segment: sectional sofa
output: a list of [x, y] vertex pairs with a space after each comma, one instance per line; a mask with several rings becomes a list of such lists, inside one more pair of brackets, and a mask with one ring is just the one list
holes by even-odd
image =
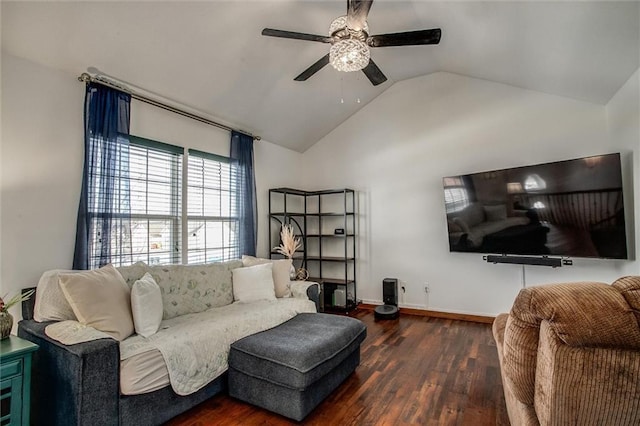
[[[319, 301], [319, 286], [312, 282], [288, 282], [290, 264], [245, 258], [246, 267], [240, 260], [206, 265], [149, 266], [140, 263], [117, 270], [112, 267], [89, 272], [51, 271], [44, 274], [37, 288], [36, 298], [23, 305], [23, 320], [19, 322], [18, 335], [39, 345], [33, 359], [32, 420], [34, 424], [61, 425], [151, 425], [161, 424], [227, 388], [227, 358], [230, 344], [239, 339], [281, 324], [301, 313], [316, 312]], [[130, 296], [133, 325], [101, 324], [104, 318], [93, 318], [78, 303], [92, 304], [81, 298], [94, 299], [93, 311], [106, 308], [105, 316], [117, 311], [122, 300], [102, 293], [100, 281], [74, 287], [79, 275], [91, 280], [101, 271], [110, 277], [106, 292]], [[146, 293], [136, 302], [134, 296], [141, 282], [150, 275], [159, 289], [160, 299], [155, 301]], [[142, 319], [136, 320], [136, 303], [144, 304]], [[273, 280], [284, 278], [287, 283], [279, 288]], [[149, 327], [154, 315], [157, 321], [156, 331]], [[87, 288], [93, 289], [89, 294], [77, 295]], [[248, 282], [244, 289], [237, 283]]]

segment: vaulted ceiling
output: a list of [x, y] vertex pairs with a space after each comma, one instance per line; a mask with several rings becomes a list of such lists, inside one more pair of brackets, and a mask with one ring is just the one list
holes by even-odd
[[554, 2], [410, 1], [375, 0], [369, 16], [370, 34], [376, 34], [434, 28], [442, 28], [441, 44], [433, 46], [374, 48], [370, 54], [389, 80], [374, 88], [361, 72], [341, 73], [328, 66], [303, 83], [292, 79], [328, 52], [328, 44], [260, 36], [264, 27], [324, 35], [333, 18], [346, 13], [346, 1], [276, 1], [142, 2], [21, 2], [1, 1], [2, 49], [10, 54], [77, 75], [91, 67], [104, 74], [162, 96], [260, 136], [268, 141], [303, 152], [397, 81], [440, 71], [450, 72], [605, 105], [640, 65], [640, 2], [558, 1]]

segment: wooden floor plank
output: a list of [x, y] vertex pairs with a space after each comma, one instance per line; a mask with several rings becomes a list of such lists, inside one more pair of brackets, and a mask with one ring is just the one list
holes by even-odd
[[[402, 314], [398, 320], [375, 321], [372, 311], [360, 309], [350, 314], [366, 323], [368, 335], [361, 348], [361, 363], [357, 370], [301, 423], [315, 425], [467, 425], [479, 426], [509, 425], [504, 399], [497, 355], [490, 325], [456, 320]], [[223, 395], [218, 395], [170, 421], [168, 426], [243, 425], [293, 425], [298, 424], [283, 417]]]

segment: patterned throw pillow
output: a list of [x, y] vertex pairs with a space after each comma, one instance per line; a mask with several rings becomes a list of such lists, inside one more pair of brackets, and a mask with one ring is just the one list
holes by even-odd
[[149, 272], [150, 268], [145, 262], [139, 261], [132, 265], [116, 267], [116, 268], [120, 273], [127, 284], [131, 288], [135, 282], [143, 277], [145, 273]]
[[34, 320], [38, 322], [53, 321], [78, 320], [77, 319], [59, 284], [59, 278], [60, 274], [67, 274], [76, 273], [82, 271], [64, 270], [51, 270], [43, 273], [37, 286], [34, 310]]

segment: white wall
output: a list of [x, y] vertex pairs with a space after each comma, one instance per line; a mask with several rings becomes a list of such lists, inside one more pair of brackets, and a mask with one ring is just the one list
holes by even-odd
[[260, 141], [254, 145], [254, 155], [256, 159], [256, 187], [258, 202], [258, 241], [257, 252], [258, 256], [268, 258], [270, 250], [269, 244], [268, 225], [268, 192], [269, 188], [289, 187], [298, 188], [301, 178], [304, 174], [305, 166], [302, 160], [302, 154], [265, 141]]
[[[0, 262], [0, 294], [13, 293], [21, 288], [35, 285], [42, 272], [48, 269], [72, 267], [76, 220], [82, 174], [83, 150], [83, 121], [82, 114], [83, 86], [71, 75], [42, 67], [2, 52], [1, 96], [2, 110], [0, 243], [2, 247]], [[16, 318], [19, 309], [13, 311]]]
[[[629, 237], [628, 246], [632, 248], [631, 254], [638, 260], [640, 249], [640, 68], [629, 79], [610, 101], [606, 106], [607, 118], [611, 144], [615, 149], [633, 148], [635, 155], [627, 157], [626, 168], [633, 172], [625, 173], [623, 185], [625, 189], [624, 197], [627, 208], [635, 205], [635, 209], [627, 209], [626, 221], [629, 227], [628, 232]], [[627, 273], [640, 276], [640, 260], [629, 266]]]
[[[606, 108], [602, 106], [447, 73], [436, 73], [396, 84], [304, 153], [307, 189], [349, 187], [360, 191], [360, 221], [358, 298], [372, 302], [381, 301], [383, 277], [398, 277], [407, 289], [400, 299], [404, 306], [462, 313], [494, 315], [509, 309], [515, 296], [523, 284], [531, 285], [555, 281], [598, 280], [610, 281], [625, 273], [637, 273], [638, 262], [574, 259], [575, 266], [555, 269], [527, 266], [486, 264], [480, 254], [449, 253], [441, 178], [445, 176], [621, 151], [627, 167], [638, 148], [632, 139], [611, 141], [608, 132]], [[424, 285], [429, 285], [430, 293], [424, 294]]]
[[[605, 107], [445, 73], [439, 73], [398, 83], [302, 155], [261, 140], [255, 146], [259, 212], [259, 255], [267, 256], [267, 188], [285, 186], [312, 189], [351, 187], [360, 191], [359, 298], [369, 301], [381, 300], [381, 279], [393, 275], [406, 282], [405, 306], [490, 315], [507, 310], [522, 284], [522, 267], [485, 264], [480, 255], [448, 253], [441, 183], [442, 176], [617, 151], [622, 151], [628, 202], [634, 198], [636, 224], [640, 223], [639, 141], [638, 72]], [[74, 76], [2, 53], [2, 135], [0, 173], [0, 295], [35, 284], [44, 270], [71, 267], [75, 232], [75, 224], [82, 172], [82, 106], [85, 87]], [[136, 103], [132, 108], [132, 133], [223, 155], [228, 149], [228, 133]], [[525, 267], [527, 286], [546, 282], [590, 279], [610, 281], [623, 274], [640, 274], [639, 262], [603, 261], [576, 259], [576, 266], [557, 269]], [[421, 292], [425, 282], [432, 288], [429, 296]], [[635, 179], [628, 173], [633, 164], [636, 171]]]
[[[2, 52], [2, 119], [0, 221], [0, 294], [13, 293], [21, 288], [35, 285], [44, 270], [59, 268], [70, 268], [72, 264], [77, 210], [82, 176], [83, 146], [83, 119], [84, 85], [78, 82], [75, 75], [48, 68]], [[229, 133], [225, 131], [134, 101], [131, 114], [131, 133], [168, 143], [223, 155], [229, 155]], [[255, 143], [255, 155], [259, 217], [259, 254], [267, 255], [266, 205], [268, 188], [284, 185], [299, 175], [301, 154], [264, 141]], [[19, 308], [12, 311], [19, 318]]]

